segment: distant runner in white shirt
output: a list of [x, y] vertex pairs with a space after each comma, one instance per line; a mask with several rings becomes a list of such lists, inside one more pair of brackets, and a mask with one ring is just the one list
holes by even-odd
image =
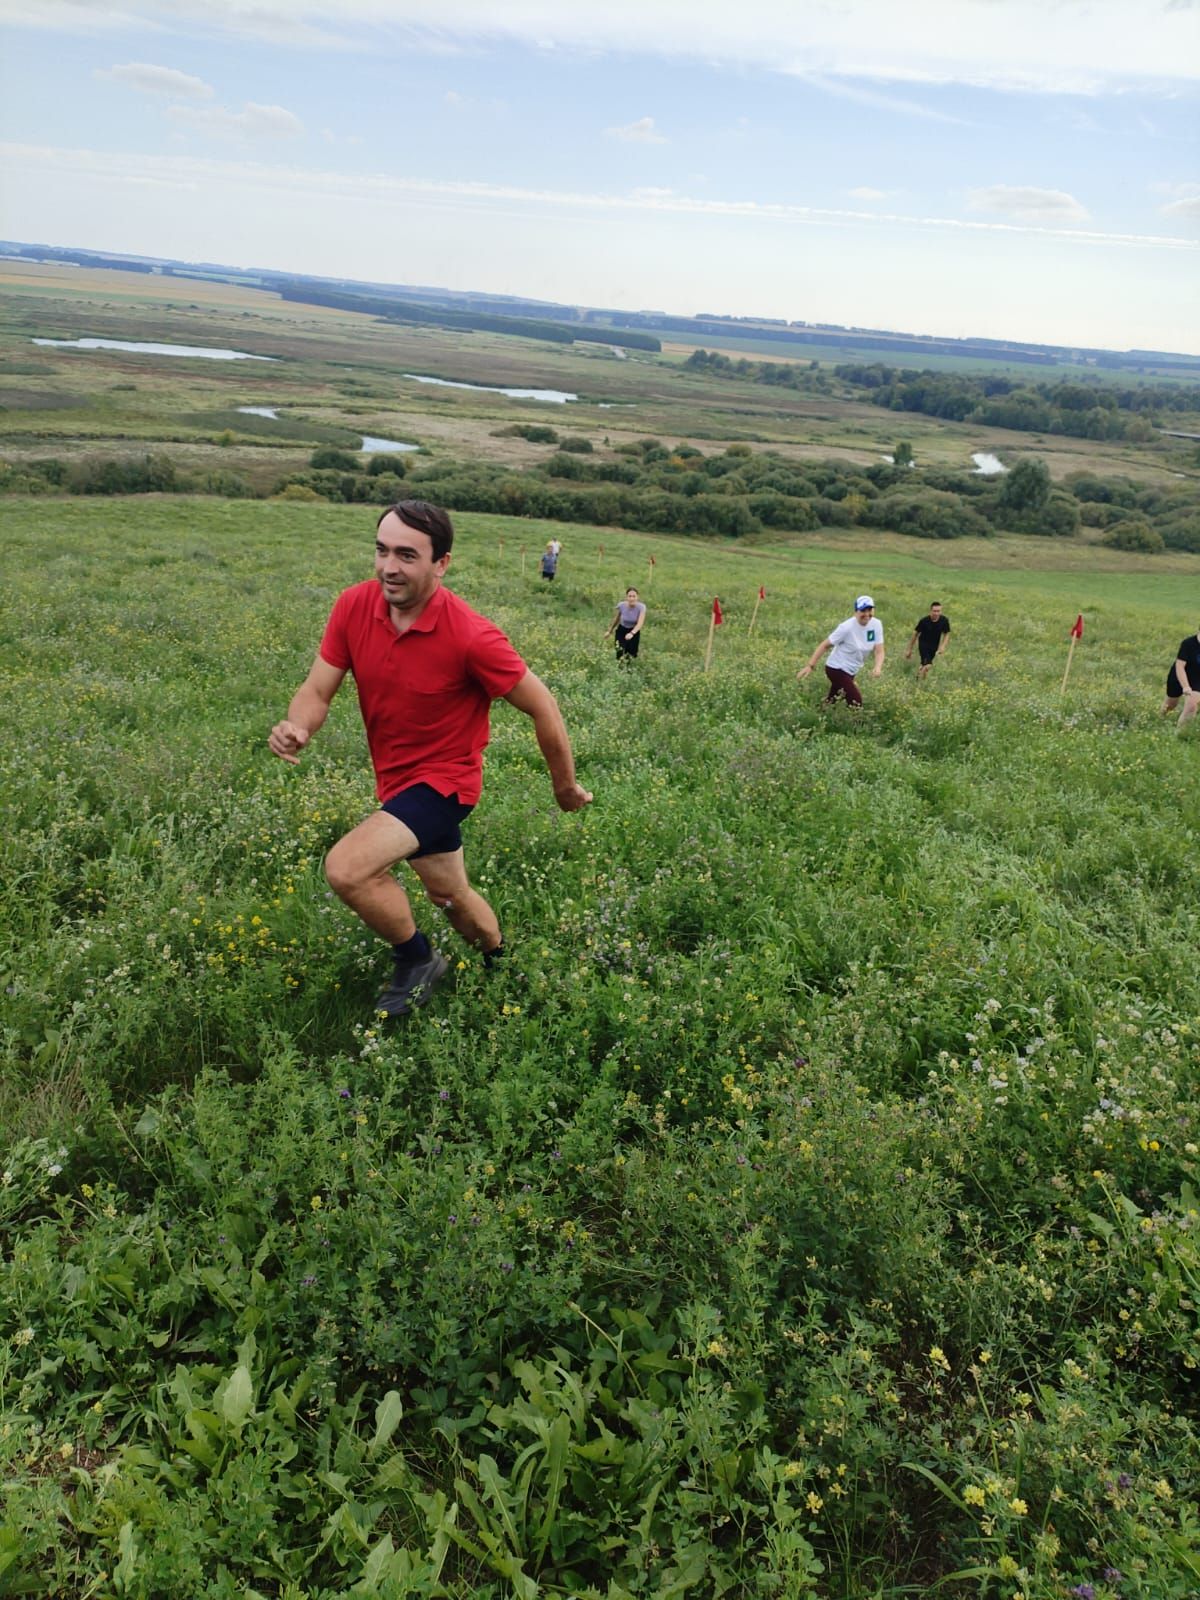
[[861, 595], [856, 599], [854, 615], [837, 626], [827, 639], [823, 640], [797, 674], [797, 679], [802, 680], [810, 675], [827, 650], [831, 652], [824, 670], [831, 686], [824, 703], [831, 704], [842, 694], [850, 706], [862, 706], [862, 695], [854, 679], [869, 654], [874, 656], [873, 678], [882, 674], [885, 653], [883, 624], [874, 614], [874, 600], [868, 595]]

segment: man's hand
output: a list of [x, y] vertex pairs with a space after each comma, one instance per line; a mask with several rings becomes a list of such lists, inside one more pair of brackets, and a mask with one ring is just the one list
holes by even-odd
[[593, 801], [593, 794], [585, 790], [577, 783], [573, 783], [570, 787], [555, 791], [555, 798], [560, 809], [566, 812], [574, 812], [582, 809]]
[[285, 720], [273, 726], [268, 739], [268, 746], [276, 756], [292, 764], [298, 764], [299, 754], [309, 741], [310, 735], [309, 730], [295, 723]]

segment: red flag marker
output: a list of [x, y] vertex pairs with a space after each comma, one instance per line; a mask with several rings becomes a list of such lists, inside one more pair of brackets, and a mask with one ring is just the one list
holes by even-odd
[[1070, 641], [1066, 665], [1060, 689], [1061, 696], [1065, 691], [1072, 662], [1073, 653], [1077, 640], [1082, 639], [1084, 628], [1084, 622], [1082, 614], [1078, 614], [1075, 622], [1070, 631], [1069, 637]]
[[710, 623], [703, 671], [707, 672], [710, 668], [712, 656], [715, 628], [723, 623], [723, 617], [720, 606], [719, 598], [714, 598], [710, 618]]

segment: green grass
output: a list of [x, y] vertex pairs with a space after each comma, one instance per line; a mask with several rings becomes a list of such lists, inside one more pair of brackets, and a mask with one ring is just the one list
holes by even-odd
[[[896, 540], [745, 549], [567, 526], [555, 585], [535, 576], [548, 525], [461, 516], [450, 585], [499, 622], [560, 699], [594, 806], [569, 818], [556, 810], [528, 722], [497, 707], [482, 802], [466, 827], [470, 871], [501, 916], [511, 953], [494, 977], [450, 937], [455, 971], [424, 1014], [387, 1029], [370, 1012], [386, 955], [324, 888], [321, 855], [374, 804], [359, 720], [349, 687], [298, 769], [272, 760], [263, 741], [309, 663], [333, 595], [371, 569], [368, 508], [145, 498], [134, 501], [5, 501], [7, 604], [0, 639], [7, 736], [0, 753], [3, 1032], [0, 1071], [0, 1592], [76, 1595], [451, 1596], [955, 1596], [1188, 1600], [1200, 1570], [1197, 1437], [1198, 869], [1188, 820], [1195, 743], [1155, 716], [1194, 566], [1106, 555], [1104, 572], [1041, 540], [933, 550]], [[794, 669], [865, 586], [886, 624], [890, 659], [861, 716], [825, 711]], [[921, 687], [902, 658], [909, 630], [936, 590], [954, 624], [950, 655]], [[600, 635], [629, 582], [650, 606], [642, 659], [621, 669]], [[1088, 621], [1066, 696], [1059, 696], [1068, 627], [1080, 608]], [[710, 674], [701, 670], [713, 594], [726, 610]]]

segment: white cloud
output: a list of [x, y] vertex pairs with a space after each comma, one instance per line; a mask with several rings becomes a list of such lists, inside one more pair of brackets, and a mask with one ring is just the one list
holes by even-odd
[[168, 115], [178, 122], [201, 132], [223, 137], [250, 140], [300, 137], [304, 131], [303, 124], [295, 114], [282, 107], [261, 105], [248, 101], [243, 110], [238, 113], [222, 106], [201, 108], [176, 105], [168, 107]]
[[145, 93], [179, 99], [204, 99], [212, 96], [214, 91], [211, 85], [199, 78], [171, 68], [145, 63], [130, 63], [97, 70], [96, 76], [113, 81]]
[[886, 198], [886, 191], [865, 186], [849, 189], [848, 194], [850, 198], [865, 202], [876, 202]]
[[0, 143], [0, 159], [25, 174], [65, 175], [92, 185], [99, 182], [120, 185], [151, 177], [209, 188], [222, 208], [230, 206], [233, 193], [253, 195], [257, 204], [303, 196], [314, 205], [323, 200], [368, 199], [374, 206], [405, 208], [426, 203], [464, 211], [520, 205], [551, 214], [582, 213], [603, 216], [617, 213], [713, 216], [792, 225], [866, 224], [876, 228], [1040, 237], [1099, 247], [1127, 246], [1189, 252], [1200, 251], [1200, 241], [1175, 236], [1114, 233], [1021, 221], [996, 222], [727, 199], [703, 199], [670, 191], [636, 192], [627, 194], [527, 188], [521, 186], [430, 179], [379, 172], [341, 171], [184, 157], [117, 155], [86, 150]]
[[1187, 222], [1195, 222], [1200, 223], [1200, 194], [1180, 199], [1161, 208], [1161, 213], [1164, 217], [1180, 219]]
[[820, 90], [876, 109], [933, 121], [948, 123], [961, 123], [962, 119], [936, 110], [917, 101], [868, 88], [833, 77], [796, 68], [787, 68], [787, 72]]
[[1062, 191], [1035, 187], [998, 184], [969, 191], [968, 204], [970, 210], [996, 213], [1010, 217], [1018, 221], [1042, 224], [1066, 223], [1087, 220], [1089, 215], [1085, 207], [1074, 197]]
[[492, 0], [120, 0], [1, 0], [6, 22], [81, 32], [117, 28], [256, 38], [289, 47], [375, 51], [399, 44], [426, 49], [465, 48], [512, 40], [527, 47], [689, 57], [797, 71], [822, 77], [897, 83], [953, 84], [1052, 94], [1094, 94], [1117, 87], [1200, 82], [1200, 8], [1174, 0], [924, 0], [912, 7], [890, 0], [853, 0], [803, 5], [787, 0], [652, 0], [507, 0], [502, 8]]
[[667, 142], [664, 136], [656, 130], [654, 118], [650, 116], [645, 116], [627, 125], [612, 127], [605, 130], [606, 136], [629, 142], [652, 143], [658, 144]]

